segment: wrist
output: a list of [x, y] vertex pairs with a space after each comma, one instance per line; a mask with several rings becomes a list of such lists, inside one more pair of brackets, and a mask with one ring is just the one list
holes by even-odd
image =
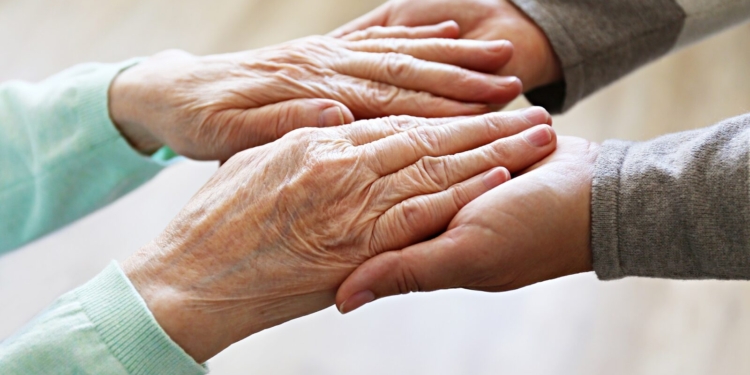
[[143, 111], [148, 107], [143, 104], [144, 94], [149, 91], [147, 81], [141, 78], [141, 73], [144, 68], [140, 64], [119, 73], [110, 84], [108, 96], [110, 117], [115, 126], [132, 147], [141, 153], [148, 155], [152, 154], [162, 147], [163, 143], [158, 139], [148, 127]]
[[509, 14], [508, 20], [517, 24], [509, 29], [516, 31], [514, 37], [510, 38], [516, 48], [513, 60], [509, 64], [501, 73], [514, 74], [522, 79], [525, 91], [530, 91], [534, 89], [561, 81], [564, 77], [561, 62], [544, 30], [523, 10], [512, 1], [506, 1], [510, 5], [503, 9]]
[[190, 299], [188, 293], [190, 289], [182, 287], [180, 278], [175, 277], [177, 272], [170, 268], [162, 267], [163, 263], [149, 256], [160, 249], [152, 249], [156, 245], [152, 243], [146, 246], [121, 264], [123, 271], [144, 301], [157, 322], [170, 338], [198, 363], [204, 363], [223, 349], [211, 333], [210, 321], [200, 314], [199, 310], [190, 307], [188, 303]]
[[[186, 255], [201, 252], [184, 243], [173, 245], [186, 248], [180, 249], [172, 246], [160, 247], [156, 240], [122, 263], [122, 269], [145, 302], [157, 322], [172, 340], [199, 363], [204, 363], [231, 345], [253, 334], [296, 318], [322, 310], [334, 304], [335, 290], [300, 289], [292, 271], [270, 272], [261, 266], [266, 271], [253, 275], [244, 275], [242, 280], [227, 281], [225, 276], [218, 276], [222, 273], [205, 267], [212, 266]], [[237, 296], [228, 285], [249, 285], [241, 297]], [[289, 284], [280, 285], [278, 280], [291, 280]]]
[[589, 272], [594, 270], [593, 263], [592, 238], [592, 216], [591, 218], [593, 199], [592, 193], [593, 189], [593, 183], [596, 171], [596, 163], [600, 153], [601, 144], [593, 142], [589, 142], [585, 152], [582, 156], [582, 160], [585, 165], [586, 184], [583, 187], [584, 191], [582, 193], [584, 205], [587, 219], [583, 229], [586, 234], [583, 249], [580, 255], [580, 267], [579, 272]]

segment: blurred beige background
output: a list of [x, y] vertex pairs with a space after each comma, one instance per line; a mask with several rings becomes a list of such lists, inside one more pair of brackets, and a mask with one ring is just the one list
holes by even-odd
[[[253, 336], [210, 361], [214, 374], [446, 374], [750, 374], [750, 282], [680, 282], [637, 280], [601, 283], [591, 274], [564, 279], [501, 295], [456, 291], [392, 298], [343, 318], [331, 309]], [[382, 1], [306, 0], [126, 0], [0, 0], [0, 81], [11, 79], [39, 80], [66, 67], [85, 61], [115, 61], [175, 47], [202, 54], [258, 47], [311, 34], [324, 33], [378, 5]], [[642, 140], [666, 133], [710, 125], [720, 119], [750, 111], [750, 25], [745, 25], [668, 57], [601, 92], [556, 121], [557, 132], [600, 140], [611, 138]], [[167, 170], [150, 183], [106, 209], [9, 255], [0, 257], [0, 339], [6, 338], [61, 294], [90, 279], [112, 259], [123, 259], [157, 234], [215, 170], [216, 164], [187, 162]]]

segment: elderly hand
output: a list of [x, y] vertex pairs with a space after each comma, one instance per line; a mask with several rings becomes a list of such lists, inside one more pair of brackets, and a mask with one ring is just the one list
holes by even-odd
[[275, 143], [241, 152], [229, 160], [158, 238], [124, 263], [123, 268], [165, 331], [199, 362], [205, 361], [231, 344], [264, 329], [333, 305], [337, 286], [360, 264], [378, 254], [410, 245], [442, 231], [462, 206], [510, 178], [509, 172], [523, 170], [555, 150], [555, 134], [547, 124], [551, 121], [547, 112], [538, 108], [520, 112], [512, 112], [458, 120], [430, 120], [402, 117], [365, 121], [334, 128], [310, 128], [293, 131]]
[[598, 146], [580, 139], [563, 137], [559, 139], [557, 151], [526, 173], [481, 196], [464, 207], [450, 224], [447, 231], [435, 239], [396, 251], [384, 253], [367, 261], [348, 277], [337, 293], [337, 305], [344, 314], [376, 299], [410, 292], [457, 288], [496, 292], [517, 289], [537, 282], [592, 270], [590, 243], [590, 221], [591, 185]]
[[562, 77], [560, 64], [544, 32], [527, 16], [508, 0], [392, 0], [372, 12], [335, 31], [330, 35], [340, 37], [353, 33], [367, 36], [367, 31], [356, 31], [379, 26], [393, 26], [397, 25], [412, 26], [428, 25], [453, 19], [459, 24], [462, 38], [480, 40], [509, 40], [513, 44], [515, 52], [510, 62], [496, 71], [501, 75], [519, 76], [527, 91], [532, 89], [559, 81]]
[[161, 53], [124, 72], [113, 82], [110, 92], [110, 109], [114, 121], [136, 149], [149, 153], [165, 143], [179, 154], [196, 159], [225, 160], [240, 151], [275, 140], [295, 128], [337, 126], [360, 119], [402, 114], [424, 117], [445, 117], [480, 114], [488, 111], [488, 105], [509, 102], [522, 91], [520, 81], [514, 77], [499, 77], [475, 71], [493, 71], [503, 66], [512, 56], [512, 47], [507, 41], [483, 42], [443, 39], [457, 36], [459, 30], [453, 21], [438, 25], [414, 28], [379, 28], [366, 38], [356, 37], [340, 39], [319, 36], [307, 38], [263, 49], [214, 56], [198, 57], [175, 51]]

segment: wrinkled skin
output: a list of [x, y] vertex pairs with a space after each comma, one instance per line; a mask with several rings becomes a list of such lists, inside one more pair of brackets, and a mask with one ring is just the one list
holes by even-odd
[[195, 159], [226, 160], [237, 152], [273, 141], [296, 128], [336, 126], [363, 119], [392, 115], [410, 115], [424, 117], [445, 117], [482, 114], [489, 111], [489, 105], [506, 103], [519, 95], [523, 88], [516, 77], [500, 77], [480, 72], [498, 70], [512, 57], [512, 46], [507, 41], [485, 42], [447, 39], [458, 35], [457, 24], [448, 22], [439, 25], [414, 28], [376, 28], [367, 39], [354, 36], [340, 39], [321, 36], [311, 37], [267, 48], [236, 53], [199, 57], [178, 51], [170, 51], [159, 54], [120, 74], [113, 83], [110, 92], [110, 109], [114, 122], [135, 147], [144, 152], [152, 152], [165, 143], [179, 154]]
[[[499, 75], [519, 77], [527, 91], [563, 79], [559, 61], [544, 32], [526, 15], [508, 0], [392, 0], [368, 14], [334, 31], [331, 35], [339, 37], [375, 26], [414, 26], [429, 25], [450, 20], [456, 21], [461, 28], [460, 38], [476, 40], [509, 40], [514, 46], [514, 53], [510, 62], [496, 71]], [[360, 35], [368, 33], [360, 31]]]
[[519, 172], [553, 152], [556, 144], [555, 134], [548, 125], [552, 119], [539, 108], [524, 112], [511, 112], [464, 119], [424, 119], [397, 117], [357, 122], [348, 126], [295, 130], [274, 143], [239, 153], [228, 161], [195, 197], [159, 237], [122, 264], [125, 271], [167, 334], [199, 362], [205, 361], [228, 346], [256, 332], [333, 305], [337, 287], [361, 262], [386, 251], [403, 248], [443, 231], [461, 207], [510, 178], [510, 172]]
[[556, 151], [524, 174], [481, 196], [464, 207], [451, 222], [446, 232], [434, 239], [397, 251], [381, 254], [367, 261], [349, 276], [338, 291], [337, 304], [342, 312], [347, 313], [375, 299], [412, 292], [456, 288], [495, 292], [512, 290], [543, 281], [592, 270], [590, 243], [590, 218], [591, 186], [598, 145], [577, 138], [561, 137]]

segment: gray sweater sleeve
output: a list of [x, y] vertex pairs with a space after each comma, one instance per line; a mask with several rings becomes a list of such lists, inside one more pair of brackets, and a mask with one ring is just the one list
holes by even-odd
[[[694, 279], [750, 279], [750, 114], [705, 129], [670, 135], [642, 143], [611, 141], [604, 143], [596, 167], [592, 190], [592, 248], [595, 271], [601, 279], [615, 279], [630, 276]], [[544, 29], [562, 64], [564, 81], [526, 94], [530, 101], [554, 111], [565, 111], [590, 94], [641, 66], [673, 50], [747, 19], [750, 15], [750, 0], [512, 0]]]
[[[642, 143], [611, 141], [604, 143], [597, 163], [592, 190], [592, 249], [595, 269], [600, 279], [614, 279], [630, 276], [701, 279], [750, 279], [750, 121], [749, 114], [705, 129], [670, 135]], [[526, 93], [529, 100], [552, 111], [565, 111], [582, 99], [639, 67], [669, 52], [747, 19], [750, 15], [750, 0], [512, 0], [544, 30], [562, 63], [564, 81]]]
[[526, 96], [532, 103], [543, 106], [554, 113], [567, 110], [580, 100], [645, 64], [673, 50], [748, 19], [750, 15], [750, 0], [511, 0], [532, 18], [545, 32], [562, 64], [564, 81], [529, 92]]
[[609, 141], [604, 143], [596, 166], [592, 192], [592, 249], [595, 269], [600, 279], [614, 279], [631, 276], [690, 279], [750, 279], [750, 161], [748, 154], [750, 147], [750, 114], [728, 120], [709, 128], [664, 136], [648, 142]]

